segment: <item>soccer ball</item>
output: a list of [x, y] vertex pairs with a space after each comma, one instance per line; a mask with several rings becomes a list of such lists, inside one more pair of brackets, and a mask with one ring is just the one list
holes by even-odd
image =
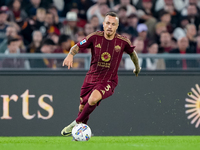
[[89, 126], [85, 124], [81, 123], [76, 125], [75, 125], [72, 130], [72, 135], [74, 140], [77, 141], [88, 141], [91, 137], [91, 130]]

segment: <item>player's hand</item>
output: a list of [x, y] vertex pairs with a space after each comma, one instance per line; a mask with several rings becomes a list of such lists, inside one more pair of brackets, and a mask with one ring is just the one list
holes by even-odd
[[141, 67], [135, 69], [134, 68], [133, 73], [135, 73], [136, 77], [137, 77], [141, 69]]
[[63, 62], [63, 66], [66, 66], [64, 65], [68, 66], [68, 69], [70, 69], [70, 67], [73, 67], [73, 55], [69, 54], [68, 54], [66, 58], [65, 58]]

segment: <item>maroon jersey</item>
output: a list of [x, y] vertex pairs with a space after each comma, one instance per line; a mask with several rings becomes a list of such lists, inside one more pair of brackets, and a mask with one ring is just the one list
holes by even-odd
[[85, 80], [84, 82], [91, 83], [91, 84], [95, 83], [112, 82], [118, 83], [118, 77], [117, 73], [120, 62], [124, 51], [129, 54], [133, 52], [134, 50], [134, 46], [132, 46], [130, 40], [125, 37], [118, 34], [115, 35], [114, 39], [110, 40], [107, 40], [104, 36], [104, 32], [102, 31], [98, 31], [89, 35], [80, 42], [78, 43], [77, 44], [81, 51], [81, 49], [91, 48], [92, 57], [91, 60], [90, 68], [86, 75]]

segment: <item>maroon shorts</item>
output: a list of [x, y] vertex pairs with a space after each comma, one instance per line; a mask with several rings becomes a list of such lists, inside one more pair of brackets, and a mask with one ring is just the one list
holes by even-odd
[[117, 85], [111, 82], [107, 82], [99, 83], [92, 84], [84, 82], [81, 88], [80, 99], [80, 103], [81, 105], [85, 105], [87, 102], [91, 94], [94, 90], [98, 90], [101, 93], [102, 97], [102, 99], [96, 104], [99, 105], [100, 103], [100, 101], [110, 96], [114, 93], [114, 90], [116, 86]]

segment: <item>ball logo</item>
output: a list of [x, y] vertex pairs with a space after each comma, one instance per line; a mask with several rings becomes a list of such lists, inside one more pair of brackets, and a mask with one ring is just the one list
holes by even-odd
[[111, 58], [111, 56], [108, 52], [104, 52], [101, 56], [102, 61], [108, 62]]
[[192, 119], [191, 122], [191, 124], [194, 124], [195, 122], [195, 127], [198, 128], [200, 124], [200, 88], [198, 84], [194, 85], [196, 86], [196, 90], [193, 88], [191, 88], [191, 91], [193, 92], [189, 92], [188, 95], [190, 98], [187, 98], [185, 99], [188, 104], [185, 105], [185, 108], [187, 108], [186, 112], [184, 113], [188, 114], [188, 118], [187, 116], [188, 119]]
[[89, 135], [87, 133], [85, 137], [87, 141], [90, 139]]
[[78, 135], [86, 130], [87, 130], [88, 127], [87, 126], [83, 126], [79, 128], [75, 134]]

